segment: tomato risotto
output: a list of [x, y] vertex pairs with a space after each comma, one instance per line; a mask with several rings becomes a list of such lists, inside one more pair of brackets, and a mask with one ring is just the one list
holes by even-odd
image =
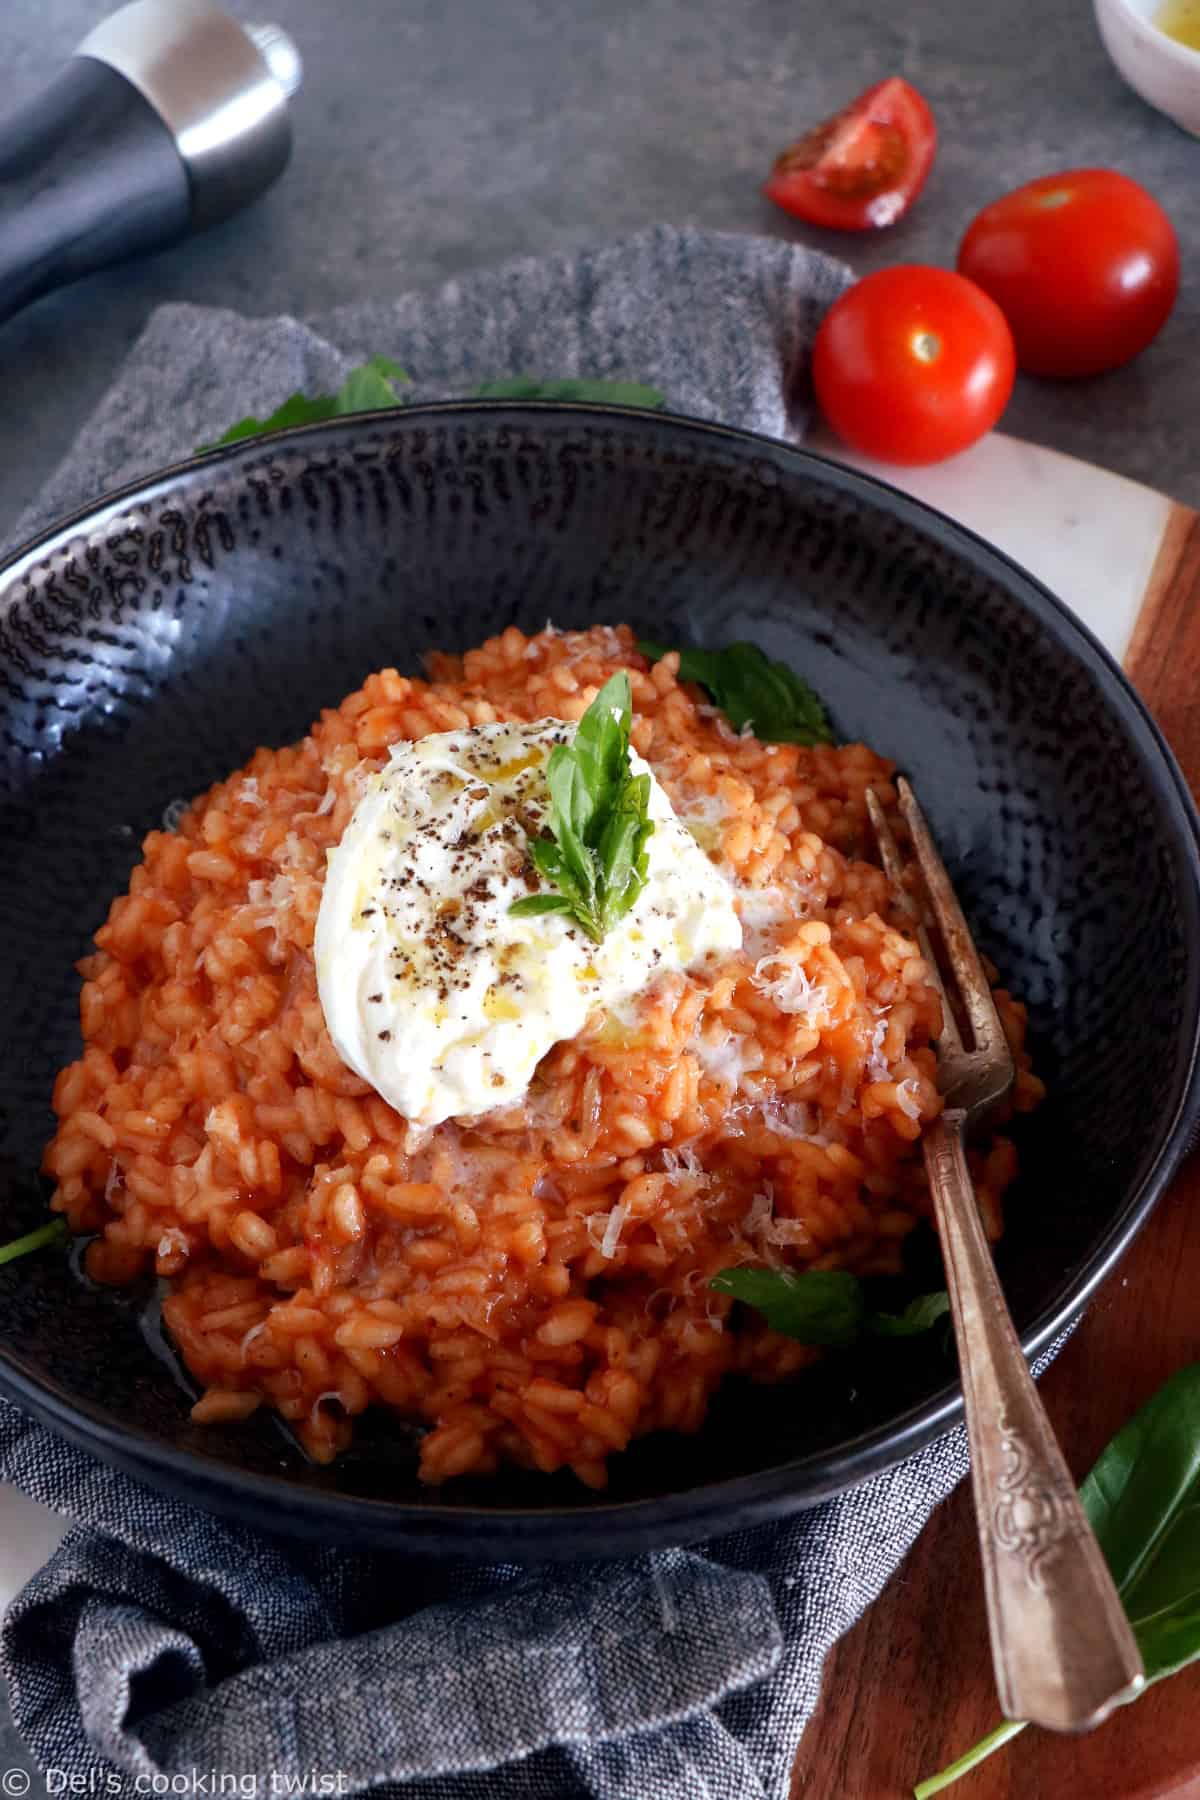
[[[897, 1272], [904, 1238], [930, 1210], [918, 1138], [940, 1107], [934, 1076], [939, 1001], [872, 854], [865, 789], [893, 802], [892, 764], [862, 745], [798, 747], [735, 732], [699, 687], [679, 684], [676, 654], [649, 665], [624, 626], [580, 632], [506, 633], [462, 657], [432, 656], [428, 681], [380, 671], [289, 748], [265, 750], [143, 843], [143, 857], [81, 966], [83, 1056], [60, 1073], [53, 1096], [59, 1124], [44, 1161], [72, 1230], [92, 1234], [86, 1265], [94, 1279], [124, 1284], [150, 1268], [166, 1281], [163, 1320], [203, 1393], [197, 1421], [242, 1420], [264, 1403], [285, 1417], [313, 1458], [327, 1462], [349, 1443], [354, 1417], [376, 1404], [423, 1424], [421, 1475], [432, 1483], [514, 1462], [603, 1484], [607, 1456], [648, 1430], [694, 1430], [727, 1372], [778, 1381], [816, 1357], [708, 1284], [731, 1265]], [[664, 975], [547, 1052], [519, 1102], [418, 1129], [342, 1061], [328, 1036], [312, 950], [327, 860], [393, 743], [502, 721], [579, 720], [604, 681], [623, 668], [632, 682], [632, 740], [682, 821], [732, 888], [744, 943]], [[993, 1238], [1017, 1163], [1011, 1141], [999, 1135], [971, 1155], [981, 1208]], [[1019, 1066], [1013, 1106], [1028, 1109], [1042, 1093], [1023, 1049], [1025, 1010], [1001, 989], [995, 996]]]

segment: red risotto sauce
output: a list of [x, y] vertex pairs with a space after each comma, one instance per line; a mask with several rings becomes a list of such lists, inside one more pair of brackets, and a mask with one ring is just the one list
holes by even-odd
[[[355, 1418], [374, 1404], [424, 1424], [420, 1474], [432, 1483], [513, 1462], [603, 1485], [608, 1456], [649, 1430], [694, 1431], [727, 1373], [777, 1382], [819, 1354], [772, 1331], [708, 1282], [732, 1264], [896, 1272], [904, 1238], [930, 1209], [918, 1138], [941, 1105], [934, 1081], [939, 1002], [873, 856], [864, 790], [894, 802], [893, 764], [860, 744], [800, 749], [736, 734], [698, 688], [678, 684], [674, 654], [649, 667], [626, 627], [526, 636], [513, 628], [462, 657], [434, 654], [428, 681], [381, 670], [287, 749], [259, 749], [245, 767], [192, 803], [173, 831], [155, 831], [81, 968], [83, 1053], [55, 1082], [58, 1129], [44, 1156], [57, 1210], [90, 1242], [86, 1267], [96, 1280], [125, 1284], [150, 1269], [166, 1279], [165, 1326], [203, 1391], [197, 1421], [242, 1420], [264, 1404], [285, 1417], [313, 1458], [328, 1462], [349, 1444]], [[633, 686], [632, 742], [737, 889], [744, 949], [658, 979], [622, 1019], [600, 1016], [544, 1057], [521, 1104], [418, 1132], [343, 1064], [330, 1042], [317, 992], [312, 946], [327, 853], [340, 839], [364, 786], [395, 741], [502, 719], [579, 718], [604, 680], [625, 668]], [[1017, 1157], [1002, 1134], [971, 1155], [981, 1208], [994, 1238]], [[995, 999], [1019, 1065], [1013, 1107], [1028, 1110], [1043, 1092], [1024, 1051], [1025, 1009], [999, 988]]]

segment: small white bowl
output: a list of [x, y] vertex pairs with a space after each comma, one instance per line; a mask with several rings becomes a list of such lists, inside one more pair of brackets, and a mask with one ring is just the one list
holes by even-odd
[[1127, 82], [1141, 97], [1189, 133], [1200, 137], [1200, 52], [1187, 47], [1158, 30], [1151, 21], [1162, 0], [1093, 0], [1100, 35], [1111, 60]]

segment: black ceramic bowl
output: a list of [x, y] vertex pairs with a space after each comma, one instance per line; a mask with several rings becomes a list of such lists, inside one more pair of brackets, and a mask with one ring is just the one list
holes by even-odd
[[[42, 1216], [38, 1166], [55, 1070], [78, 1051], [76, 962], [167, 805], [236, 768], [259, 743], [284, 744], [379, 665], [415, 670], [430, 646], [467, 647], [506, 626], [628, 621], [660, 640], [752, 640], [804, 672], [826, 698], [839, 731], [894, 756], [914, 779], [981, 945], [1031, 1008], [1033, 1049], [1051, 1097], [1023, 1132], [1024, 1175], [1010, 1196], [1000, 1267], [1025, 1347], [1032, 1353], [1074, 1315], [1128, 1244], [1176, 1165], [1195, 1114], [1200, 915], [1196, 821], [1180, 776], [1151, 721], [1108, 656], [1048, 593], [971, 535], [893, 491], [797, 450], [730, 430], [626, 410], [499, 404], [429, 406], [326, 425], [206, 457], [110, 498], [42, 539], [0, 573], [0, 700], [3, 746], [0, 996], [0, 1239]], [[521, 1557], [613, 1552], [719, 1532], [812, 1502], [891, 1464], [955, 1420], [961, 1402], [943, 1344], [929, 1340], [884, 1357], [834, 1357], [792, 1389], [726, 1388], [698, 1437], [645, 1439], [613, 1462], [611, 1488], [598, 1496], [563, 1478], [513, 1474], [431, 1490], [416, 1483], [412, 1433], [382, 1415], [362, 1423], [353, 1450], [333, 1468], [309, 1467], [269, 1417], [223, 1431], [190, 1425], [186, 1382], [153, 1328], [151, 1297], [89, 1290], [64, 1256], [47, 1253], [0, 1270], [0, 1391], [103, 1458], [222, 1512], [323, 1537]]]

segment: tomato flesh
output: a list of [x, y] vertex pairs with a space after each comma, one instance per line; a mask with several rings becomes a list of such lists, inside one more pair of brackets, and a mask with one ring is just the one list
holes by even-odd
[[997, 422], [1011, 393], [1016, 370], [1012, 336], [996, 303], [968, 280], [948, 270], [903, 264], [869, 275], [841, 296], [823, 319], [814, 344], [812, 370], [818, 402], [828, 423], [852, 448], [885, 462], [916, 465], [939, 461], [968, 447]]
[[915, 88], [900, 78], [891, 78], [868, 89], [851, 104], [781, 152], [763, 189], [766, 195], [791, 214], [818, 225], [849, 230], [870, 230], [891, 224], [907, 210], [925, 183], [936, 151], [936, 127], [929, 106]]
[[1085, 169], [1043, 177], [1009, 193], [983, 209], [967, 229], [958, 252], [957, 268], [991, 295], [1009, 320], [1021, 369], [1037, 375], [1075, 378], [1101, 373], [1133, 359], [1154, 339], [1172, 310], [1179, 286], [1179, 254], [1176, 236], [1166, 213], [1140, 185], [1113, 170]]

